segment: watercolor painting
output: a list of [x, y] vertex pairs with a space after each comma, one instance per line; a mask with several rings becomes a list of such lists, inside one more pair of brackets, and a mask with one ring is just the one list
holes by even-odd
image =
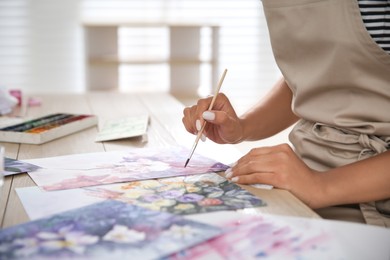
[[41, 167], [29, 163], [13, 159], [5, 157], [4, 164], [4, 173], [3, 171], [4, 176], [7, 176], [22, 173], [31, 172], [36, 170]]
[[41, 167], [41, 168], [33, 172], [29, 172], [30, 176], [37, 185], [46, 190], [57, 190], [68, 189], [123, 182], [170, 177], [191, 175], [204, 173], [224, 171], [229, 167], [212, 159], [196, 154], [194, 154], [189, 165], [185, 168], [183, 167], [189, 153], [189, 150], [179, 147], [165, 147], [163, 148], [139, 148], [123, 151], [81, 154], [30, 160], [28, 162], [32, 163]]
[[89, 195], [102, 198], [118, 200], [147, 208], [181, 215], [205, 213], [209, 212], [225, 210], [233, 210], [258, 207], [266, 205], [264, 201], [235, 184], [214, 173], [210, 174], [194, 175], [190, 176], [131, 182], [125, 184], [115, 185], [109, 185], [85, 188]]
[[[175, 177], [152, 180], [137, 181], [124, 183], [89, 187], [78, 189], [45, 192], [36, 187], [20, 188], [16, 189], [18, 195], [27, 213], [31, 219], [52, 215], [63, 211], [80, 207], [108, 199], [118, 200], [129, 204], [136, 205], [155, 210], [182, 215], [195, 214], [226, 210], [233, 210], [266, 206], [264, 201], [237, 185], [214, 173], [196, 175]], [[62, 203], [56, 203], [56, 201], [62, 201]]]
[[179, 260], [183, 259], [190, 260], [211, 259], [215, 260], [238, 259], [294, 259], [298, 260], [325, 259], [390, 259], [390, 229], [369, 225], [340, 221], [266, 214], [251, 209], [240, 211], [218, 212], [187, 216], [188, 219], [224, 228], [225, 232], [219, 236], [165, 258], [167, 260]]
[[179, 216], [167, 213], [150, 210], [116, 201], [107, 201], [95, 204], [48, 218], [30, 222], [5, 229], [0, 231], [0, 254], [3, 259], [117, 259], [155, 259], [164, 257], [207, 240], [221, 234], [221, 229], [206, 224], [184, 219]]
[[[322, 254], [329, 251], [329, 242], [332, 240], [330, 234], [322, 232], [304, 232], [297, 230], [293, 227], [273, 220], [262, 217], [255, 217], [244, 217], [237, 221], [228, 222], [223, 225], [228, 231], [222, 235], [187, 250], [175, 254], [165, 259], [173, 260], [186, 259], [186, 260], [203, 259], [214, 259], [216, 260], [229, 259], [323, 259]], [[337, 249], [337, 256], [343, 253]]]

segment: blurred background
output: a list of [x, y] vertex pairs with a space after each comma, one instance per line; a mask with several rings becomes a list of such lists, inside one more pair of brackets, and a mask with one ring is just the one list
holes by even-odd
[[261, 1], [257, 0], [0, 0], [0, 85], [10, 89], [20, 89], [24, 92], [84, 92], [88, 90], [169, 92], [180, 98], [185, 103], [189, 103], [201, 96], [211, 94], [217, 80], [225, 68], [229, 69], [222, 90], [229, 96], [239, 112], [245, 109], [266, 93], [280, 75], [272, 54]]

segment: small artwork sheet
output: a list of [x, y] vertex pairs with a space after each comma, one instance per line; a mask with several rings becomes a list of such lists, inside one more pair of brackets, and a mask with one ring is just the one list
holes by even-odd
[[5, 175], [3, 176], [15, 175], [15, 174], [31, 172], [36, 170], [41, 167], [25, 162], [5, 157], [4, 163], [5, 165], [3, 174]]
[[195, 245], [221, 234], [221, 229], [206, 224], [184, 219], [182, 217], [162, 212], [154, 211], [116, 201], [103, 202], [31, 222], [0, 230], [0, 254], [3, 259], [124, 259], [128, 258], [135, 259], [157, 259]]
[[116, 119], [112, 119], [105, 122], [102, 127], [99, 131], [95, 140], [97, 142], [116, 140], [121, 139], [141, 136], [146, 135], [149, 119], [149, 115], [140, 115], [136, 116]]
[[149, 209], [167, 212], [182, 215], [195, 214], [226, 210], [235, 210], [249, 208], [261, 207], [267, 205], [264, 201], [233, 183], [215, 173], [193, 175], [151, 180], [138, 181], [118, 184], [114, 184], [75, 189], [48, 192], [42, 190], [37, 187], [17, 188], [16, 191], [30, 219], [36, 219], [94, 203], [110, 199], [117, 200], [134, 205], [141, 206]]
[[385, 228], [341, 221], [333, 221], [329, 220], [279, 216], [263, 214], [249, 210], [246, 215], [241, 212], [217, 212], [205, 214], [187, 216], [186, 218], [224, 228], [225, 233], [219, 236], [198, 245], [165, 258], [167, 260], [199, 260], [210, 259], [214, 260], [259, 259], [354, 259], [390, 259], [390, 231]]
[[28, 162], [42, 167], [33, 172], [29, 172], [30, 176], [37, 185], [47, 191], [69, 189], [108, 184], [150, 179], [192, 175], [213, 172], [225, 171], [228, 166], [206, 157], [196, 154], [194, 154], [189, 165], [185, 169], [184, 164], [190, 151], [180, 147], [166, 147], [162, 148], [139, 148], [123, 151], [82, 154], [63, 156], [30, 160]]

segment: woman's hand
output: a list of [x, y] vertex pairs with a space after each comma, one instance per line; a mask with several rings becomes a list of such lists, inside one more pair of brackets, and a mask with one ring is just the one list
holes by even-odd
[[288, 144], [283, 144], [271, 147], [254, 148], [250, 152], [237, 161], [234, 166], [226, 171], [226, 177], [239, 184], [252, 184], [259, 183], [273, 185], [274, 187], [288, 190], [309, 206], [315, 208], [321, 206], [321, 200], [323, 192], [323, 188], [319, 178], [321, 174], [310, 169], [294, 152]]
[[208, 122], [203, 133], [208, 138], [213, 141], [220, 144], [233, 143], [237, 143], [243, 140], [243, 130], [240, 119], [237, 116], [228, 98], [221, 92], [217, 97], [211, 111], [207, 111], [211, 102], [212, 97], [201, 99], [194, 106], [185, 108], [183, 112], [184, 116], [182, 120], [183, 123], [188, 132], [195, 134], [200, 130], [205, 120]]

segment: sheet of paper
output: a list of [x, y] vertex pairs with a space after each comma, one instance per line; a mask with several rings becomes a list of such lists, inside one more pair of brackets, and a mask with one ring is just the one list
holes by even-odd
[[187, 259], [185, 260], [204, 259], [222, 260], [229, 259], [390, 259], [390, 230], [385, 228], [342, 221], [337, 221], [263, 214], [251, 209], [245, 211], [235, 212], [216, 212], [205, 214], [189, 215], [185, 218], [224, 228], [225, 233], [217, 237], [164, 259], [171, 260]]
[[180, 215], [195, 214], [226, 210], [234, 210], [247, 208], [261, 207], [267, 205], [264, 201], [238, 186], [215, 173], [206, 174], [140, 181], [90, 187], [86, 188], [55, 191], [44, 191], [37, 187], [17, 188], [16, 191], [30, 219], [36, 219], [59, 213], [68, 210], [110, 199], [117, 200], [130, 204], [140, 206], [154, 210], [168, 212]]
[[221, 234], [221, 229], [205, 224], [189, 220], [167, 213], [150, 210], [116, 201], [106, 201], [49, 217], [0, 230], [0, 254], [5, 259], [113, 259], [123, 259], [127, 256], [133, 259], [157, 259], [192, 246]]
[[177, 146], [169, 146], [171, 147], [149, 148], [138, 148], [121, 151], [79, 154], [55, 157], [28, 160], [28, 162], [41, 167], [35, 171], [28, 173], [35, 183], [42, 188], [46, 190], [56, 190], [69, 189], [107, 184], [118, 183], [141, 180], [192, 175], [213, 172], [225, 171], [229, 167], [212, 159], [196, 154], [194, 154], [189, 165], [185, 168], [183, 167], [189, 153], [188, 149]]
[[31, 172], [36, 170], [40, 167], [26, 162], [13, 159], [5, 157], [5, 162], [4, 160], [5, 165], [4, 172], [4, 176], [7, 176], [22, 173]]
[[123, 118], [109, 120], [104, 123], [102, 128], [99, 131], [95, 140], [97, 142], [115, 140], [121, 139], [141, 136], [146, 135], [149, 119], [149, 115], [141, 115], [137, 116]]

